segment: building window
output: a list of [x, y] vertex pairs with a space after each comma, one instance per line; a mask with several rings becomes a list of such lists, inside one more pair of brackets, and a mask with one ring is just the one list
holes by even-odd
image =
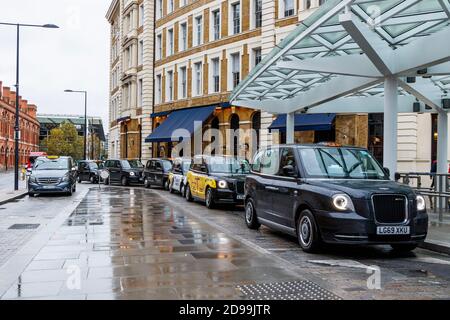
[[126, 55], [125, 53], [127, 63], [126, 64], [127, 67], [130, 68], [132, 67], [132, 49], [130, 45], [126, 50]]
[[232, 13], [232, 26], [233, 34], [236, 34], [240, 33], [240, 3], [238, 2], [231, 5]]
[[158, 19], [162, 18], [163, 14], [163, 6], [162, 1], [164, 0], [157, 0], [156, 3], [156, 18]]
[[203, 21], [202, 16], [200, 16], [195, 18], [195, 35], [196, 33], [195, 41], [196, 39], [195, 45], [197, 46], [202, 44], [202, 36], [203, 32], [202, 27], [203, 29], [202, 23]]
[[255, 13], [255, 28], [260, 28], [262, 25], [262, 0], [254, 0], [254, 4], [255, 10], [254, 15]]
[[167, 10], [169, 14], [170, 13], [173, 12], [174, 8], [174, 0], [168, 0], [168, 6]]
[[218, 93], [220, 90], [220, 65], [219, 58], [216, 58], [212, 59], [212, 90], [214, 93]]
[[293, 16], [294, 14], [294, 0], [284, 0], [284, 16], [286, 17]]
[[181, 67], [180, 70], [180, 98], [186, 98], [187, 96], [187, 71], [186, 67]]
[[173, 71], [168, 71], [167, 74], [167, 101], [173, 101]]
[[139, 107], [142, 107], [143, 105], [143, 79], [139, 79], [138, 84], [138, 93]]
[[163, 59], [162, 58], [162, 36], [160, 33], [156, 38], [156, 56], [157, 60]]
[[253, 48], [254, 63], [254, 67], [255, 67], [260, 63], [262, 59], [262, 55], [261, 48], [255, 48], [254, 50]]
[[220, 39], [220, 22], [221, 24], [220, 10], [215, 10], [213, 13], [213, 39], [216, 40]]
[[157, 75], [156, 78], [156, 103], [162, 103], [162, 79], [161, 75]]
[[142, 40], [140, 41], [139, 42], [139, 49], [138, 64], [141, 65], [143, 64], [144, 52], [144, 41]]
[[180, 46], [180, 51], [185, 51], [187, 48], [187, 25], [186, 23], [182, 23], [181, 25], [180, 23], [180, 43], [179, 48]]
[[236, 53], [231, 55], [232, 69], [232, 87], [233, 89], [236, 88], [240, 81], [240, 57], [239, 53]]
[[143, 26], [144, 24], [144, 4], [141, 4], [139, 8], [139, 26]]
[[194, 64], [194, 92], [196, 96], [200, 96], [202, 93], [202, 66], [201, 62], [199, 62]]
[[174, 52], [174, 38], [173, 29], [169, 29], [168, 32], [167, 36], [168, 38], [168, 42], [167, 55], [169, 56], [173, 54]]
[[187, 4], [187, 0], [180, 0], [180, 2], [179, 6], [182, 7], [186, 5]]

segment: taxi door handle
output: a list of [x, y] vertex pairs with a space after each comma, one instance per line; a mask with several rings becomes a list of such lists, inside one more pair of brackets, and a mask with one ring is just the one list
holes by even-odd
[[268, 190], [275, 191], [279, 191], [279, 188], [270, 186], [266, 186], [265, 189]]

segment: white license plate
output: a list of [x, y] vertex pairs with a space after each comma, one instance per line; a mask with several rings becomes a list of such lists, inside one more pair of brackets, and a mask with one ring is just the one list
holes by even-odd
[[237, 195], [237, 200], [244, 200], [245, 199], [245, 195]]
[[377, 227], [377, 235], [409, 235], [410, 233], [410, 227], [408, 226], [384, 226], [382, 227]]

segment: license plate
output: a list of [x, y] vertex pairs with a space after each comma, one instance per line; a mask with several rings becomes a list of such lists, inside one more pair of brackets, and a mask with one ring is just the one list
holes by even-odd
[[245, 199], [245, 195], [237, 195], [237, 200], [244, 200]]
[[410, 227], [408, 226], [384, 226], [382, 227], [377, 227], [377, 235], [409, 235], [410, 233]]

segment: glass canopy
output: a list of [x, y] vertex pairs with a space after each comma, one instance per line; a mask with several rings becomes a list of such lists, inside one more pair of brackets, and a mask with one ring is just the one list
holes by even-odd
[[[430, 104], [430, 100], [436, 101], [432, 106], [438, 108], [440, 99], [447, 96], [447, 90], [450, 90], [450, 19], [450, 0], [329, 0], [307, 19], [299, 23], [296, 29], [277, 45], [232, 93], [230, 98], [231, 104], [265, 110], [274, 113], [284, 113], [301, 111], [335, 99], [351, 96], [383, 96], [383, 81], [388, 76], [399, 77], [399, 95], [413, 94], [418, 98], [429, 97], [420, 101]], [[406, 77], [418, 77], [412, 80]]]

